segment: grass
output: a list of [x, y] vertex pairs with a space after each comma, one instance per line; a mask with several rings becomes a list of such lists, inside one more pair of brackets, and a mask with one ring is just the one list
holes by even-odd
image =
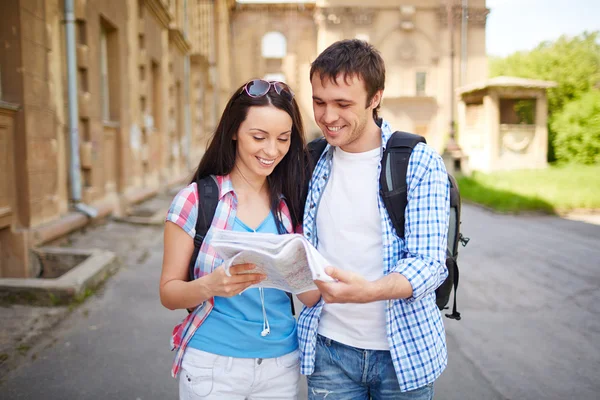
[[85, 300], [94, 294], [97, 288], [92, 288], [88, 287], [83, 291], [75, 296], [72, 300], [69, 305], [69, 310], [72, 311], [77, 307], [85, 302]]
[[31, 347], [28, 345], [24, 344], [20, 344], [17, 348], [17, 351], [22, 355], [24, 355], [29, 351]]
[[487, 174], [475, 173], [470, 177], [458, 176], [457, 179], [462, 199], [474, 202], [502, 212], [516, 212], [539, 211], [547, 213], [560, 213], [575, 210], [588, 209], [600, 209], [600, 165], [587, 166], [570, 164], [572, 165], [553, 166], [540, 170], [520, 170]]

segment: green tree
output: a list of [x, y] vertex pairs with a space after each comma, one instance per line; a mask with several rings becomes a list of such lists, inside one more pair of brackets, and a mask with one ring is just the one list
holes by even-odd
[[556, 88], [548, 89], [549, 112], [553, 113], [561, 109], [565, 103], [588, 91], [600, 82], [600, 30], [571, 38], [562, 36], [554, 42], [543, 42], [530, 52], [517, 52], [504, 58], [490, 58], [490, 76], [496, 76], [505, 75], [536, 79], [550, 80], [559, 83]]
[[553, 150], [557, 145], [553, 122], [568, 103], [579, 98], [594, 88], [600, 87], [600, 31], [590, 33], [586, 32], [576, 37], [563, 36], [553, 42], [543, 42], [531, 51], [527, 52], [517, 52], [504, 58], [490, 57], [490, 76], [497, 76], [503, 75], [555, 81], [559, 86], [548, 90], [549, 130], [549, 160], [554, 161]]
[[586, 164], [591, 164], [600, 163], [600, 90], [590, 90], [579, 98], [566, 104], [562, 111], [558, 113], [551, 123], [551, 128], [555, 133], [555, 137], [554, 141], [557, 158], [568, 162], [571, 161]]

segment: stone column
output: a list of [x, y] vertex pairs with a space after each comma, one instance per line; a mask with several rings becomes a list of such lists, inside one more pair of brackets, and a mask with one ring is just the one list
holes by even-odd
[[500, 154], [499, 155], [500, 145], [500, 126], [500, 107], [498, 93], [492, 90], [484, 96], [484, 105], [487, 124], [486, 131], [489, 132], [489, 136], [484, 139], [484, 147], [486, 150], [488, 162], [484, 172], [488, 172], [497, 169], [497, 166]]
[[15, 113], [18, 109], [17, 105], [7, 103], [0, 101], [0, 143], [4, 145], [0, 147], [0, 278], [10, 277], [17, 278], [29, 277], [29, 238], [26, 230], [19, 229], [17, 213], [18, 209], [17, 198], [15, 194], [15, 173], [13, 152]]
[[220, 115], [222, 110], [224, 109], [232, 90], [231, 83], [231, 76], [232, 74], [230, 60], [230, 51], [231, 47], [229, 19], [229, 14], [227, 2], [223, 1], [215, 1], [216, 25], [216, 64], [219, 84], [218, 97], [219, 110], [217, 114]]
[[536, 97], [535, 124], [536, 124], [535, 133], [536, 140], [535, 143], [535, 162], [535, 167], [542, 168], [547, 166], [548, 152], [548, 135], [547, 122], [548, 114], [547, 97], [545, 89], [541, 89]]

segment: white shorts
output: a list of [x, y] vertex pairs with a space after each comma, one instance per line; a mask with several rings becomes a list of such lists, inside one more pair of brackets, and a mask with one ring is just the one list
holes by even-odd
[[238, 358], [221, 356], [191, 348], [187, 348], [183, 358], [179, 386], [179, 400], [208, 399], [257, 400], [262, 399], [285, 400], [289, 399], [296, 400], [298, 395], [298, 389], [300, 377], [299, 368], [299, 351], [297, 350], [280, 357], [263, 359], [257, 358]]

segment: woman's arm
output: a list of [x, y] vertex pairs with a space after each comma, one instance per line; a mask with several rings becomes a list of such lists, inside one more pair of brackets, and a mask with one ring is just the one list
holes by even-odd
[[182, 228], [167, 220], [164, 231], [164, 246], [162, 270], [159, 291], [162, 305], [171, 310], [193, 308], [214, 296], [229, 297], [238, 294], [250, 286], [263, 280], [264, 276], [260, 274], [240, 274], [240, 272], [254, 268], [252, 264], [239, 264], [230, 268], [231, 277], [226, 275], [223, 268], [216, 268], [213, 272], [193, 281], [188, 282], [188, 265], [194, 249], [193, 240]]
[[306, 292], [296, 295], [301, 302], [306, 306], [309, 307], [313, 307], [320, 300], [321, 296], [319, 290], [314, 290]]

